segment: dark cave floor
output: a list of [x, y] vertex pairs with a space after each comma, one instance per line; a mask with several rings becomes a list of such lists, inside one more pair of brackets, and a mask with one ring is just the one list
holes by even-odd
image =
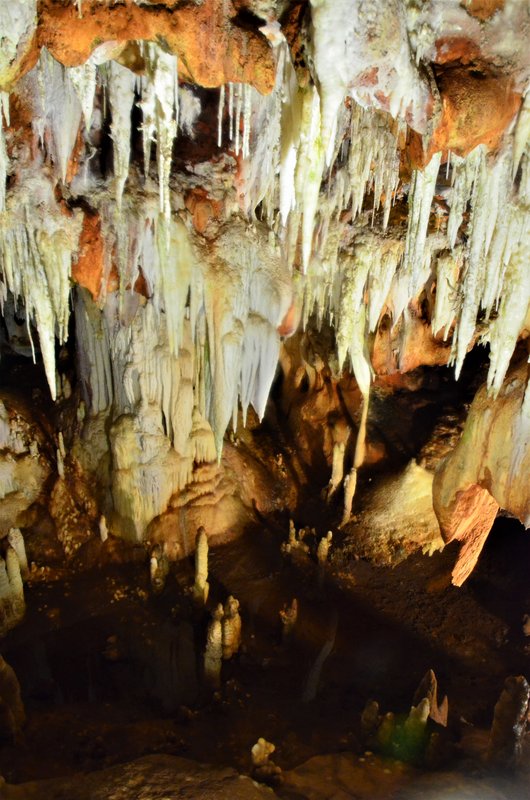
[[[90, 568], [78, 558], [78, 571], [37, 573], [27, 586], [27, 615], [24, 623], [5, 637], [3, 653], [19, 677], [28, 718], [22, 742], [0, 749], [0, 772], [10, 784], [91, 771], [153, 753], [173, 754], [215, 765], [230, 765], [242, 772], [250, 772], [250, 749], [261, 735], [277, 745], [273, 761], [286, 770], [323, 753], [364, 753], [359, 716], [368, 699], [377, 699], [382, 711], [408, 712], [416, 687], [429, 667], [437, 673], [441, 694], [449, 694], [449, 739], [455, 744], [447, 763], [466, 769], [481, 767], [472, 750], [481, 747], [506, 676], [530, 673], [530, 647], [522, 632], [522, 616], [530, 610], [530, 538], [511, 520], [499, 519], [471, 579], [459, 590], [447, 582], [456, 551], [451, 546], [431, 557], [413, 556], [392, 569], [349, 558], [338, 542], [323, 574], [312, 555], [283, 556], [279, 549], [283, 533], [259, 529], [234, 542], [210, 550], [210, 606], [232, 594], [241, 601], [244, 643], [238, 656], [223, 665], [222, 688], [214, 697], [201, 686], [200, 666], [208, 614], [192, 603], [193, 563], [189, 559], [172, 567], [163, 594], [152, 596], [144, 552], [112, 539], [91, 549]], [[292, 641], [282, 644], [279, 611], [296, 596], [300, 610]], [[314, 699], [304, 702], [310, 672], [325, 641], [334, 637], [332, 652], [324, 662]], [[520, 785], [511, 797], [530, 797]]]

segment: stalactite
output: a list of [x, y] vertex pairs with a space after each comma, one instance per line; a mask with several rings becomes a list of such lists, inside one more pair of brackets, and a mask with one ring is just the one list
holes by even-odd
[[7, 201], [6, 216], [0, 232], [0, 266], [3, 276], [3, 299], [7, 290], [11, 291], [15, 298], [20, 298], [24, 303], [28, 320], [34, 320], [39, 334], [40, 346], [52, 397], [56, 397], [55, 336], [62, 342], [66, 340], [68, 331], [70, 278], [72, 258], [77, 249], [81, 221], [80, 214], [64, 215], [55, 202], [50, 185], [42, 175], [36, 174], [19, 186], [16, 192], [10, 194]]
[[123, 192], [129, 173], [131, 126], [131, 113], [134, 102], [135, 94], [136, 76], [130, 70], [111, 60], [109, 67], [108, 86], [112, 117], [111, 131], [113, 141], [114, 161], [115, 192], [118, 209], [121, 209]]
[[89, 59], [86, 63], [80, 66], [71, 68], [67, 70], [69, 78], [80, 103], [87, 132], [90, 128], [96, 88], [97, 72], [97, 68], [93, 59]]
[[434, 155], [424, 170], [415, 170], [412, 178], [408, 201], [409, 208], [408, 225], [404, 259], [404, 268], [410, 279], [409, 297], [412, 299], [421, 289], [430, 271], [430, 263], [426, 263], [426, 243], [429, 219], [441, 160], [441, 152]]

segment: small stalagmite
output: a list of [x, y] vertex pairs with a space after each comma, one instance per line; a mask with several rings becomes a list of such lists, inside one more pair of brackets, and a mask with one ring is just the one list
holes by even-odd
[[224, 660], [228, 660], [239, 651], [241, 644], [241, 617], [239, 611], [239, 601], [232, 596], [229, 596], [225, 603], [224, 610], [224, 615], [222, 621], [222, 656]]
[[205, 530], [202, 526], [197, 530], [195, 556], [195, 572], [194, 597], [197, 603], [204, 605], [206, 604], [209, 592], [208, 573], [208, 538]]
[[27, 578], [29, 571], [24, 539], [20, 529], [16, 528], [12, 528], [9, 532], [8, 537], [8, 542], [15, 551], [19, 562], [21, 575], [23, 579]]
[[25, 721], [25, 711], [21, 695], [20, 685], [16, 675], [12, 667], [0, 655], [0, 739], [15, 743], [18, 741]]
[[331, 531], [328, 531], [326, 535], [320, 539], [317, 550], [317, 557], [319, 565], [322, 566], [326, 564], [328, 557], [329, 551], [331, 546], [333, 535]]
[[215, 689], [219, 688], [221, 681], [221, 671], [223, 652], [222, 620], [224, 615], [223, 605], [219, 603], [214, 610], [207, 629], [206, 644], [204, 656], [204, 678], [208, 686]]
[[150, 578], [152, 590], [155, 594], [159, 594], [164, 590], [169, 569], [169, 563], [167, 558], [164, 554], [159, 546], [156, 546], [152, 552], [150, 560]]
[[413, 705], [416, 706], [425, 698], [429, 701], [429, 717], [435, 722], [444, 727], [447, 727], [448, 717], [448, 699], [446, 695], [440, 704], [438, 704], [438, 685], [436, 676], [433, 670], [429, 670], [425, 675], [419, 685], [415, 693], [413, 700]]
[[6, 564], [7, 574], [9, 581], [13, 607], [16, 613], [23, 613], [25, 608], [23, 584], [20, 565], [16, 551], [11, 546], [7, 548], [6, 557]]
[[283, 609], [280, 610], [279, 614], [282, 625], [282, 640], [284, 644], [288, 643], [292, 638], [298, 617], [298, 602], [297, 598], [293, 598], [290, 605], [286, 605]]
[[274, 784], [281, 781], [281, 768], [271, 761], [270, 757], [276, 748], [274, 744], [260, 737], [251, 749], [251, 756], [253, 767], [252, 775], [256, 780]]

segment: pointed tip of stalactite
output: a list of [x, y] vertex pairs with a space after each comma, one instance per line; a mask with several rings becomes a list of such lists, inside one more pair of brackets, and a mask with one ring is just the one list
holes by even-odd
[[217, 457], [217, 465], [220, 466], [221, 464], [223, 452], [224, 437], [219, 438], [215, 436], [215, 445]]

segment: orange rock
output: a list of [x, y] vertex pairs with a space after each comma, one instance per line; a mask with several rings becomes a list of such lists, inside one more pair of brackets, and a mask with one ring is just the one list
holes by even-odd
[[422, 142], [419, 136], [413, 133], [408, 144], [409, 157], [414, 166], [421, 167], [427, 164], [434, 153], [441, 151], [445, 154], [449, 151], [463, 157], [480, 144], [484, 144], [491, 151], [495, 151], [499, 146], [506, 130], [518, 112], [521, 104], [521, 95], [514, 88], [513, 78], [506, 75], [496, 75], [480, 68], [451, 67], [442, 71], [438, 76], [438, 83], [442, 105], [441, 115], [426, 152], [422, 152]]
[[79, 251], [77, 260], [72, 263], [72, 279], [80, 285], [88, 289], [95, 301], [99, 298], [104, 270], [104, 244], [101, 232], [101, 222], [98, 214], [87, 212], [84, 216], [82, 229], [79, 242]]
[[452, 572], [452, 583], [460, 587], [473, 571], [499, 509], [499, 505], [486, 489], [477, 484], [471, 484], [466, 490], [458, 492], [450, 509], [444, 509], [439, 506], [435, 505], [435, 509], [440, 525], [443, 537], [446, 542], [454, 540], [461, 541], [462, 545], [456, 562]]
[[77, 134], [76, 141], [69, 160], [67, 167], [66, 182], [70, 183], [76, 175], [78, 171], [80, 158], [84, 151], [85, 144], [84, 143], [82, 127], [80, 127]]
[[472, 16], [484, 21], [490, 18], [498, 11], [503, 9], [505, 5], [505, 0], [461, 0], [460, 5]]
[[140, 267], [139, 273], [134, 285], [134, 291], [147, 299], [151, 297], [152, 293], [142, 271]]
[[445, 342], [440, 338], [434, 336], [432, 332], [431, 321], [423, 319], [410, 308], [410, 315], [405, 326], [402, 320], [392, 327], [388, 318], [384, 318], [376, 331], [371, 359], [375, 374], [379, 376], [387, 375], [398, 372], [405, 373], [410, 372], [421, 366], [438, 366], [445, 365], [449, 362], [451, 351], [451, 341]]
[[250, 83], [262, 93], [269, 93], [274, 86], [275, 66], [271, 47], [260, 33], [233, 23], [236, 17], [233, 7], [222, 0], [205, 0], [200, 5], [186, 4], [176, 7], [159, 3], [154, 7], [140, 6], [131, 0], [124, 0], [118, 5], [103, 5], [97, 0], [83, 0], [81, 19], [73, 2], [66, 5], [56, 0], [45, 0], [40, 4], [37, 34], [37, 47], [46, 46], [55, 58], [68, 67], [84, 63], [96, 47], [106, 42], [128, 42], [132, 40], [163, 41], [170, 51], [179, 56], [179, 74], [181, 78], [205, 87], [217, 87], [230, 81]]
[[441, 65], [451, 62], [457, 61], [462, 65], [468, 64], [476, 60], [480, 55], [480, 49], [477, 43], [466, 37], [443, 37], [437, 40], [435, 44], [436, 52], [434, 62]]
[[287, 337], [292, 335], [298, 327], [300, 320], [300, 309], [294, 301], [293, 301], [290, 306], [277, 330], [280, 336]]
[[223, 205], [221, 201], [217, 201], [210, 198], [206, 191], [200, 188], [192, 189], [186, 196], [185, 201], [186, 207], [192, 215], [193, 224], [196, 231], [201, 235], [205, 236], [210, 223], [221, 218], [223, 210]]

